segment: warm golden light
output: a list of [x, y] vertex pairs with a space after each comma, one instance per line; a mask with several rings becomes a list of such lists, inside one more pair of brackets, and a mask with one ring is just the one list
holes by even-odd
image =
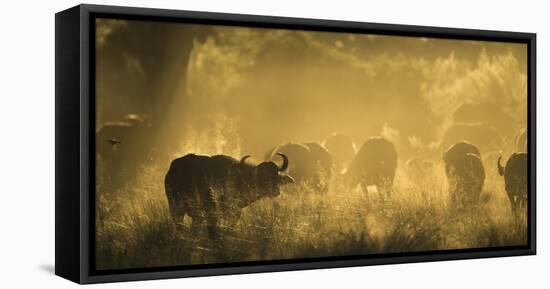
[[[513, 184], [508, 180], [528, 175], [521, 156], [514, 157], [513, 153], [526, 153], [527, 103], [527, 44], [342, 33], [337, 33], [98, 19], [96, 23], [96, 140], [97, 159], [96, 202], [96, 263], [99, 269], [111, 269], [300, 258], [521, 245], [527, 242], [525, 202], [516, 211], [511, 193], [519, 200], [528, 189], [525, 179]], [[225, 186], [235, 185], [224, 181], [221, 189], [213, 184], [217, 175], [200, 176], [212, 189], [216, 205], [200, 212], [206, 219], [217, 216], [216, 238], [208, 234], [208, 224], [197, 225], [187, 214], [176, 223], [165, 182], [172, 160], [191, 153], [208, 156], [223, 154], [239, 160], [246, 155], [253, 156], [244, 162], [250, 165], [272, 160], [280, 169], [284, 160], [276, 151], [288, 156], [288, 168], [279, 174], [290, 175], [295, 183], [286, 180], [280, 187], [280, 195], [262, 198], [237, 211], [241, 216], [233, 217], [218, 208], [227, 204]], [[300, 177], [302, 161], [296, 150], [317, 150], [329, 152], [330, 166], [321, 158], [311, 160], [314, 176]], [[469, 151], [456, 159], [450, 147], [461, 141], [472, 143], [480, 153]], [[186, 175], [174, 173], [172, 186], [181, 185]], [[384, 175], [383, 182], [366, 180], [370, 175]], [[468, 202], [453, 194], [475, 194]], [[392, 145], [396, 155], [395, 166], [391, 169]], [[241, 192], [232, 192], [232, 198], [242, 198]], [[237, 183], [245, 177], [240, 175], [230, 180]], [[502, 176], [497, 164], [501, 154]], [[473, 187], [481, 181], [480, 193]], [[291, 142], [296, 148], [283, 147]], [[373, 168], [375, 161], [383, 165]]]

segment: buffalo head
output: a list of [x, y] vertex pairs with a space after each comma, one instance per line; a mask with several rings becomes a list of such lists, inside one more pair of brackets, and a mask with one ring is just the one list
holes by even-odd
[[[264, 196], [274, 197], [279, 195], [280, 191], [279, 186], [290, 183], [295, 183], [294, 179], [288, 175], [281, 173], [288, 168], [288, 157], [280, 153], [276, 153], [283, 158], [283, 164], [279, 168], [276, 163], [272, 161], [266, 161], [261, 163], [254, 167], [254, 177], [255, 187], [258, 189], [258, 193]], [[248, 166], [244, 161], [251, 156], [246, 156], [241, 159], [240, 166]]]

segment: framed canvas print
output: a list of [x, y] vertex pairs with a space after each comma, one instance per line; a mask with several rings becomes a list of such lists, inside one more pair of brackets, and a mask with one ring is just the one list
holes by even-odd
[[535, 254], [535, 153], [535, 34], [527, 33], [458, 29], [104, 6], [82, 5], [56, 13], [56, 274], [79, 283], [89, 283], [446, 260]]

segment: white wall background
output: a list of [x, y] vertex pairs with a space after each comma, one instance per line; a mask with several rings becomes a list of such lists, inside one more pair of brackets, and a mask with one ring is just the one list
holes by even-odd
[[[222, 0], [168, 1], [90, 1], [90, 3], [206, 11], [376, 22], [498, 30], [537, 32], [538, 41], [537, 54], [538, 106], [537, 110], [538, 178], [538, 256], [380, 266], [186, 279], [124, 283], [101, 285], [106, 288], [206, 288], [210, 287], [229, 288], [283, 288], [288, 287], [333, 288], [339, 286], [400, 288], [542, 288], [549, 285], [550, 250], [548, 244], [548, 213], [550, 198], [545, 196], [550, 186], [546, 179], [549, 175], [544, 164], [550, 163], [550, 155], [546, 150], [550, 145], [550, 138], [545, 132], [550, 120], [550, 114], [544, 114], [550, 107], [549, 99], [550, 61], [547, 55], [550, 50], [550, 23], [546, 1], [475, 1], [401, 0], [355, 1], [341, 0], [328, 2], [287, 0], [270, 1]], [[68, 288], [76, 285], [53, 275], [54, 251], [54, 12], [79, 4], [75, 1], [3, 1], [0, 30], [0, 136], [0, 288]]]

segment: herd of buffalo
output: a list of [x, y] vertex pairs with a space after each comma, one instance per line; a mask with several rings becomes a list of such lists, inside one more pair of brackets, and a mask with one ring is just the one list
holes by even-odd
[[[333, 180], [337, 179], [350, 190], [360, 187], [367, 198], [372, 191], [376, 193], [381, 201], [392, 200], [392, 189], [398, 165], [398, 154], [394, 143], [387, 138], [381, 137], [370, 137], [356, 150], [354, 143], [350, 137], [340, 134], [334, 134], [321, 143], [312, 142], [304, 143], [286, 143], [272, 147], [266, 152], [262, 162], [256, 164], [250, 161], [250, 154], [239, 159], [225, 155], [216, 155], [210, 156], [191, 154], [172, 160], [164, 180], [165, 191], [171, 216], [176, 225], [181, 226], [186, 215], [192, 218], [191, 227], [194, 232], [205, 222], [209, 235], [216, 235], [218, 230], [218, 221], [222, 216], [237, 219], [242, 209], [262, 198], [279, 196], [282, 185], [295, 186], [305, 186], [320, 194], [326, 193]], [[476, 206], [479, 202], [487, 172], [482, 161], [480, 150], [476, 145], [467, 141], [456, 141], [445, 150], [442, 157], [449, 189], [449, 206], [453, 209], [462, 209]], [[504, 184], [514, 215], [527, 205], [527, 189], [528, 185], [527, 166], [527, 141], [526, 130], [517, 133], [514, 152], [502, 166], [501, 155], [492, 165], [504, 180]], [[107, 125], [97, 132], [98, 145], [105, 145], [105, 148], [97, 147], [98, 155], [108, 160], [120, 144], [120, 140], [114, 137], [126, 134], [129, 128], [141, 129], [143, 121], [131, 116], [124, 125], [116, 124]], [[414, 174], [431, 174], [435, 168], [434, 159], [412, 158], [403, 163], [404, 169]], [[124, 168], [113, 166], [112, 170], [121, 170]], [[129, 151], [132, 156], [141, 153]]]
[[[335, 135], [325, 141], [324, 145], [316, 143], [287, 143], [273, 148], [267, 153], [263, 162], [257, 164], [247, 163], [248, 155], [238, 159], [226, 155], [205, 156], [189, 154], [172, 161], [165, 179], [165, 188], [171, 214], [176, 224], [181, 224], [185, 215], [192, 216], [192, 229], [205, 220], [210, 234], [215, 234], [219, 216], [231, 216], [238, 217], [241, 209], [264, 197], [277, 197], [280, 193], [280, 186], [285, 184], [306, 185], [320, 193], [327, 192], [330, 179], [340, 176], [349, 189], [360, 186], [367, 197], [370, 190], [377, 191], [381, 199], [391, 199], [391, 193], [398, 163], [397, 152], [393, 143], [384, 137], [373, 137], [367, 140], [356, 153], [350, 154], [354, 150], [351, 139], [341, 135]], [[478, 204], [485, 179], [485, 170], [481, 159], [480, 150], [474, 145], [464, 140], [453, 144], [442, 156], [449, 185], [449, 203], [452, 208], [467, 208]], [[506, 164], [502, 167], [500, 157], [496, 164], [499, 174], [504, 177], [505, 188], [514, 212], [526, 205], [527, 195], [527, 152], [518, 152], [511, 155]], [[420, 166], [430, 164], [415, 159], [407, 162], [407, 166], [418, 170]], [[334, 168], [344, 168], [340, 172]]]

